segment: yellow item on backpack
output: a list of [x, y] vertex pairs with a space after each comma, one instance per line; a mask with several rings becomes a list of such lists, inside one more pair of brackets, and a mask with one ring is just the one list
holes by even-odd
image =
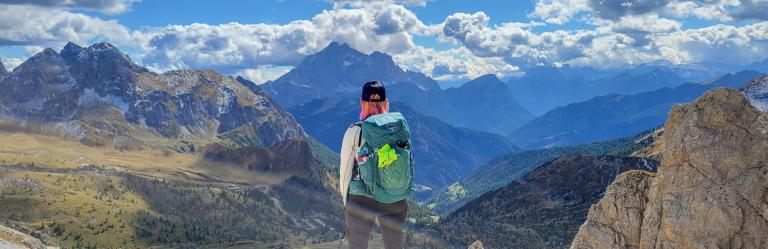
[[386, 144], [380, 148], [377, 153], [378, 157], [378, 168], [384, 168], [390, 165], [395, 162], [398, 158], [398, 156], [396, 152], [389, 144]]

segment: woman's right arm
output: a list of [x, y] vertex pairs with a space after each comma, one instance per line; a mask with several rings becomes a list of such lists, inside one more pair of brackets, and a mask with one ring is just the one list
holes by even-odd
[[339, 181], [340, 193], [344, 201], [346, 201], [347, 192], [352, 175], [353, 168], [355, 159], [355, 143], [358, 139], [360, 127], [355, 125], [351, 125], [346, 131], [343, 137], [340, 150], [340, 164], [339, 168], [340, 176]]

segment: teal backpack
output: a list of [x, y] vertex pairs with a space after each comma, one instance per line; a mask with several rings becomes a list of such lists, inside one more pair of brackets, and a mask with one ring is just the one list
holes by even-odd
[[393, 112], [373, 115], [361, 122], [362, 136], [365, 142], [357, 153], [358, 158], [367, 156], [367, 160], [359, 160], [358, 169], [368, 193], [376, 200], [383, 203], [391, 203], [410, 198], [413, 193], [413, 169], [412, 150], [410, 142], [410, 130], [407, 122], [401, 113]]

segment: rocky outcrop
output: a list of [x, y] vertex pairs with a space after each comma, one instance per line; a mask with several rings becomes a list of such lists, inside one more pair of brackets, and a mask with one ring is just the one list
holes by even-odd
[[474, 242], [467, 248], [472, 249], [484, 249], [483, 244], [482, 245], [481, 241], [476, 241]]
[[592, 248], [768, 248], [768, 142], [768, 114], [755, 109], [738, 91], [729, 89], [715, 89], [705, 94], [693, 103], [674, 107], [664, 128], [664, 144], [662, 164], [656, 176], [640, 172], [628, 172], [623, 174], [609, 187], [601, 201], [591, 207], [587, 220], [581, 227], [570, 248]]
[[740, 89], [742, 93], [750, 102], [754, 107], [761, 111], [766, 112], [768, 111], [768, 75], [764, 75], [753, 80], [748, 83]]
[[[0, 248], [7, 249], [54, 249], [60, 247], [51, 246], [47, 245], [41, 241], [41, 239], [32, 236], [2, 225], [0, 225]], [[38, 230], [33, 233], [39, 237], [43, 236]]]

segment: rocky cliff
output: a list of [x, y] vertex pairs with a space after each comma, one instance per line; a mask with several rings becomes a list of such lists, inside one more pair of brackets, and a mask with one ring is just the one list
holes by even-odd
[[591, 207], [587, 220], [581, 227], [572, 244], [573, 249], [594, 248], [768, 248], [768, 142], [768, 114], [753, 107], [739, 91], [728, 89], [715, 89], [705, 94], [693, 103], [674, 107], [664, 128], [664, 156], [657, 175], [639, 171], [633, 171], [622, 174], [609, 186], [602, 200]]

